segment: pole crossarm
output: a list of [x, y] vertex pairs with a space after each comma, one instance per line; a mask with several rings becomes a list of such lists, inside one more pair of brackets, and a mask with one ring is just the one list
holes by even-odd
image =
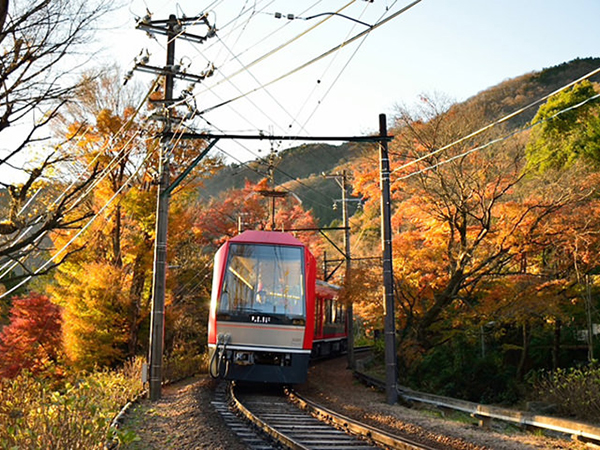
[[[166, 76], [169, 75], [177, 79], [194, 82], [201, 82], [209, 76], [211, 76], [213, 72], [209, 70], [206, 74], [197, 75], [183, 72], [179, 72], [175, 66], [171, 67], [159, 67], [141, 63], [135, 65], [134, 70], [138, 70], [143, 72]], [[174, 99], [161, 100], [163, 101], [173, 102], [176, 100]]]
[[[200, 16], [185, 18], [177, 18], [177, 26], [180, 28], [175, 37], [181, 39], [196, 43], [203, 43], [208, 39], [215, 36], [217, 29], [209, 23], [207, 14]], [[167, 27], [170, 23], [168, 19], [164, 20], [152, 20], [147, 16], [139, 21], [135, 28], [152, 33], [170, 36]], [[207, 35], [203, 36], [187, 33], [182, 31], [184, 26], [191, 25], [197, 25], [202, 24], [208, 27]]]
[[395, 136], [277, 136], [262, 134], [254, 135], [232, 134], [195, 133], [185, 132], [186, 133], [172, 132], [168, 132], [163, 134], [167, 137], [172, 137], [176, 136], [179, 139], [226, 139], [249, 140], [266, 140], [289, 141], [335, 141], [352, 142], [375, 143], [388, 142], [393, 140]]

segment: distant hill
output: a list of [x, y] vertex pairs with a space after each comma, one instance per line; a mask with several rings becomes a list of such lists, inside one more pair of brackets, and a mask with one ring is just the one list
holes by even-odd
[[[330, 173], [341, 170], [344, 165], [348, 165], [370, 147], [364, 145], [345, 143], [340, 145], [318, 144], [303, 145], [280, 152], [276, 157], [275, 183], [293, 192], [302, 199], [305, 209], [312, 209], [321, 226], [326, 226], [334, 220], [341, 220], [341, 213], [332, 209], [335, 200], [341, 198], [341, 190], [334, 180], [321, 177], [322, 172]], [[482, 107], [487, 120], [494, 121], [521, 108], [592, 71], [600, 66], [600, 58], [579, 58], [572, 61], [512, 78], [478, 93], [455, 107], [468, 106], [472, 103]], [[229, 189], [243, 188], [246, 179], [255, 182], [267, 176], [268, 156], [242, 165], [233, 164], [224, 168], [205, 182], [205, 187], [202, 191], [202, 197], [209, 198]], [[507, 125], [513, 128], [521, 127], [533, 118], [539, 106], [536, 106], [510, 120]], [[600, 83], [600, 75], [596, 75], [590, 79]], [[357, 207], [354, 203], [350, 205], [352, 211]]]
[[[280, 186], [295, 193], [304, 203], [305, 208], [313, 210], [321, 225], [325, 225], [336, 219], [341, 217], [340, 211], [333, 211], [333, 203], [335, 199], [341, 198], [341, 190], [334, 180], [322, 178], [322, 173], [329, 173], [360, 156], [367, 147], [351, 143], [344, 143], [340, 145], [320, 144], [314, 144], [302, 145], [279, 152], [276, 156], [274, 162], [275, 167], [274, 178], [276, 185]], [[213, 197], [226, 190], [242, 188], [247, 180], [254, 182], [266, 177], [269, 163], [268, 156], [243, 164], [232, 164], [222, 169], [209, 179], [205, 180], [201, 195], [205, 198]]]

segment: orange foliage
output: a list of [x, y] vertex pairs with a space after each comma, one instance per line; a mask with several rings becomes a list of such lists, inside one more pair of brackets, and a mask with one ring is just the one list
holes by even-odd
[[[206, 205], [199, 205], [196, 211], [195, 223], [193, 230], [199, 243], [203, 246], [210, 246], [215, 249], [229, 238], [235, 236], [241, 224], [241, 229], [255, 229], [262, 230], [270, 228], [271, 198], [265, 197], [259, 194], [260, 191], [271, 190], [264, 179], [255, 184], [247, 181], [243, 189], [231, 190], [212, 200]], [[308, 228], [316, 228], [316, 222], [310, 211], [306, 211], [291, 197], [277, 198], [275, 202], [275, 229], [280, 230], [286, 230]], [[315, 244], [316, 232], [312, 232], [302, 232], [297, 234], [298, 239], [310, 245], [313, 252], [317, 257], [321, 252]]]

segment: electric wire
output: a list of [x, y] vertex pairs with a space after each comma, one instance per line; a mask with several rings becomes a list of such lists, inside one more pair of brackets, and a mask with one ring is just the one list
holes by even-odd
[[286, 78], [296, 73], [334, 53], [345, 47], [345, 46], [366, 35], [375, 29], [380, 27], [406, 11], [422, 1], [423, 0], [415, 0], [410, 4], [375, 24], [370, 28], [357, 34], [349, 39], [338, 45], [333, 47], [316, 57], [277, 77], [259, 87], [257, 87], [248, 91], [244, 94], [231, 98], [225, 101], [204, 109], [199, 113], [202, 114], [212, 111], [228, 104], [236, 101], [244, 97], [261, 90]]
[[[57, 252], [53, 255], [31, 275], [30, 275], [14, 286], [10, 289], [0, 295], [0, 299], [4, 298], [22, 286], [43, 270], [67, 250], [95, 221], [112, 203], [121, 193], [126, 187], [129, 187], [131, 182], [144, 164], [140, 164], [136, 170], [128, 179], [113, 195], [105, 204], [64, 246]], [[149, 160], [153, 155], [154, 151], [150, 151], [144, 160]]]
[[[218, 38], [222, 44], [232, 56], [232, 60], [237, 60], [242, 67], [242, 68], [247, 69], [248, 73], [252, 76], [259, 85], [260, 83], [256, 77], [250, 72], [248, 67], [243, 65], [243, 61], [239, 60], [239, 55], [235, 55], [233, 52], [219, 36]], [[267, 93], [273, 100], [288, 116], [294, 120], [294, 118], [285, 108], [269, 91], [265, 89]], [[231, 108], [235, 113], [245, 121], [249, 123], [254, 129], [258, 128], [248, 120], [247, 116], [241, 114], [237, 109]], [[267, 115], [264, 111], [253, 102], [247, 99], [258, 111], [271, 121], [275, 123], [272, 118]], [[231, 80], [231, 76], [225, 79], [230, 81], [229, 82], [239, 93], [243, 92], [236, 86], [235, 86]], [[318, 1], [305, 11], [307, 11], [322, 1]], [[214, 92], [212, 92], [218, 99], [222, 100], [219, 95]], [[212, 91], [212, 87], [208, 89]], [[267, 5], [268, 7], [272, 2]], [[284, 129], [280, 127], [284, 132]], [[196, 49], [198, 52], [200, 51]]]
[[[275, 54], [299, 39], [322, 24], [331, 19], [332, 15], [320, 21], [289, 40], [247, 64], [242, 68], [232, 74], [212, 85], [211, 85], [209, 89], [213, 89], [227, 80], [245, 72], [245, 71]], [[284, 76], [269, 82], [244, 94], [202, 111], [202, 113], [211, 111], [225, 104], [230, 103], [258, 90], [263, 89], [272, 84], [300, 70], [310, 64], [306, 64], [301, 67], [290, 72]], [[340, 8], [337, 12], [342, 11], [357, 0], [352, 0], [347, 4]], [[315, 60], [311, 61], [310, 63], [317, 61], [328, 55], [325, 55]], [[198, 96], [206, 92], [208, 89], [194, 95]], [[239, 55], [243, 54], [245, 51], [239, 54]]]
[[[327, 96], [339, 80], [344, 72], [356, 55], [366, 40], [368, 35], [367, 33], [354, 50], [333, 81], [320, 99], [316, 104], [312, 111], [304, 122], [301, 126], [300, 130], [304, 130], [309, 121], [310, 121]], [[332, 65], [336, 58], [338, 54], [336, 55], [321, 77], [321, 80]], [[307, 100], [300, 110], [297, 115], [299, 115], [304, 106], [308, 100], [307, 96]], [[363, 13], [366, 11], [367, 7], [364, 8]], [[316, 90], [316, 85], [313, 89], [313, 91]], [[362, 13], [361, 15], [358, 17], [362, 17]]]
[[593, 70], [579, 78], [548, 94], [517, 110], [487, 125], [482, 128], [455, 141], [405, 164], [404, 164], [390, 172], [393, 173], [411, 166], [425, 159], [435, 155], [454, 146], [480, 134], [523, 113], [527, 110], [539, 104], [554, 95], [600, 72], [600, 67]]
[[[129, 129], [150, 95], [154, 90], [158, 79], [156, 79], [149, 89], [147, 94], [140, 103], [128, 121], [123, 124], [120, 128], [103, 146], [98, 152], [96, 156], [90, 161], [85, 169], [81, 170], [79, 174], [71, 182], [54, 200], [50, 205], [49, 209], [56, 205], [62, 200], [78, 181], [97, 161], [106, 151], [109, 146], [123, 133]], [[0, 269], [0, 271], [4, 271], [0, 275], [1, 280], [14, 269], [18, 265], [23, 266], [25, 260], [29, 258], [28, 253], [21, 260], [21, 257], [15, 259], [12, 264], [8, 260]], [[107, 166], [106, 170], [99, 174], [94, 185], [95, 186], [109, 174], [111, 165], [126, 147], [124, 146], [122, 150], [116, 154]], [[27, 228], [21, 232], [14, 242], [17, 242], [24, 237], [42, 220], [42, 216], [39, 216], [36, 221]], [[91, 191], [89, 190], [79, 197], [65, 212], [65, 214], [71, 211], [83, 201]], [[24, 251], [36, 245], [45, 237], [47, 233], [41, 233]], [[88, 126], [82, 135], [78, 136], [78, 142], [82, 140], [90, 130]]]
[[564, 113], [578, 108], [596, 99], [600, 98], [600, 93], [599, 93], [579, 103], [563, 109], [549, 117], [532, 123], [525, 127], [514, 131], [503, 136], [492, 140], [482, 145], [473, 148], [452, 157], [430, 166], [428, 166], [418, 171], [396, 178], [396, 181], [400, 181], [423, 173], [446, 164], [475, 152], [486, 148], [497, 143], [502, 142], [514, 136], [530, 129], [537, 125], [550, 121]]

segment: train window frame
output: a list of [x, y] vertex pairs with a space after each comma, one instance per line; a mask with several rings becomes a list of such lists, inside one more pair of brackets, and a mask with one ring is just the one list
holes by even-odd
[[306, 321], [306, 281], [304, 248], [299, 246], [251, 243], [230, 243], [218, 304], [217, 313], [223, 317], [227, 317], [231, 320], [256, 321], [256, 315], [259, 314], [275, 318], [275, 323], [296, 322], [300, 319]]

